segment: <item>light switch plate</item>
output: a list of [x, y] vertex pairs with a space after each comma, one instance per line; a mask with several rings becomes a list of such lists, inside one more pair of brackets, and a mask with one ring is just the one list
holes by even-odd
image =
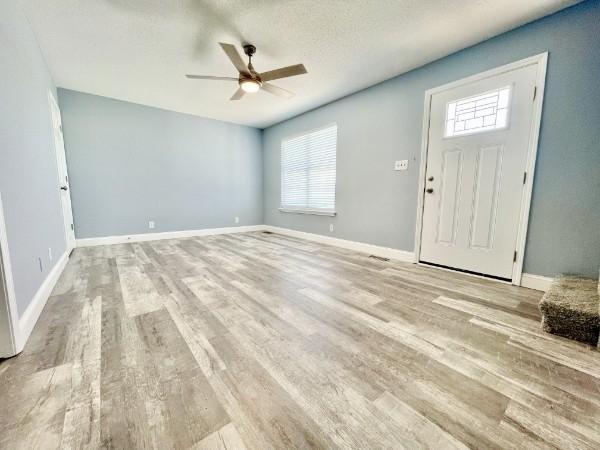
[[407, 170], [408, 168], [408, 160], [397, 160], [399, 161], [395, 161], [394, 170], [399, 171]]
[[148, 227], [149, 229], [153, 229], [155, 228], [155, 224], [154, 221], [149, 221], [148, 223]]

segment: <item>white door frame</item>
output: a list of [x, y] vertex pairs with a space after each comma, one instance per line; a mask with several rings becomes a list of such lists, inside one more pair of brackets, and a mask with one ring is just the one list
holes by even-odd
[[8, 333], [2, 333], [0, 336], [0, 357], [10, 357], [20, 352], [23, 347], [13, 280], [10, 259], [7, 236], [3, 212], [2, 198], [0, 192], [0, 276], [3, 282], [4, 290], [5, 304], [0, 305], [0, 312], [5, 318], [9, 326]]
[[[63, 144], [62, 149], [58, 149], [56, 142], [57, 142], [56, 131], [54, 124], [54, 110], [58, 111], [59, 117], [60, 115], [60, 109], [57, 100], [50, 89], [48, 92], [48, 98], [50, 110], [52, 131], [54, 140], [55, 157], [57, 164], [57, 179], [59, 187], [64, 184], [64, 180], [61, 179], [61, 161], [58, 152], [63, 152], [63, 155], [65, 163], [65, 171], [67, 174], [67, 187], [68, 191], [66, 193], [69, 197], [69, 206], [71, 217], [65, 217], [65, 208], [63, 204], [63, 194], [61, 191], [59, 195], [63, 220], [66, 248], [67, 254], [70, 254], [73, 249], [75, 248], [76, 242], [74, 235], [74, 230], [67, 225], [67, 222], [73, 223], [72, 203], [70, 197], [70, 179], [68, 176], [68, 170], [66, 164], [66, 157], [64, 145], [64, 135], [62, 140]], [[61, 125], [62, 126], [62, 117], [60, 117]], [[71, 234], [73, 234], [73, 239], [71, 239]], [[62, 128], [59, 131], [62, 133]]]
[[527, 152], [526, 176], [525, 185], [522, 196], [516, 247], [517, 255], [513, 268], [511, 283], [515, 285], [521, 285], [521, 280], [530, 208], [541, 120], [547, 64], [548, 51], [514, 62], [425, 91], [421, 152], [418, 194], [418, 201], [415, 240], [415, 262], [419, 264], [421, 246], [424, 200], [425, 180], [427, 161], [431, 100], [433, 95], [440, 92], [504, 73], [527, 66], [537, 64], [536, 88], [532, 95], [534, 97], [533, 101], [532, 126], [530, 132], [529, 144]]

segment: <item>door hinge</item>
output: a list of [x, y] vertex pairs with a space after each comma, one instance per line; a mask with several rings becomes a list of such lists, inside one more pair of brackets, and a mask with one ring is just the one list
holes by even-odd
[[536, 98], [537, 92], [537, 86], [534, 86], [533, 100], [537, 99]]
[[72, 223], [70, 226], [72, 231], [73, 229], [74, 231], [74, 226]]
[[523, 180], [523, 184], [525, 184], [527, 179], [527, 172], [524, 172]]
[[517, 258], [517, 251], [515, 251], [513, 257], [513, 262], [516, 262]]

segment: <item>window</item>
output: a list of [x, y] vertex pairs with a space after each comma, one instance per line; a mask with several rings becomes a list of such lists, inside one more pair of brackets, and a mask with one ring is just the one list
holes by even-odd
[[445, 137], [451, 137], [507, 128], [508, 124], [508, 116], [511, 88], [505, 87], [493, 91], [447, 103], [446, 126]]
[[281, 147], [281, 210], [288, 212], [298, 212], [331, 215], [335, 214], [336, 153], [337, 141], [337, 125], [335, 124], [283, 140]]

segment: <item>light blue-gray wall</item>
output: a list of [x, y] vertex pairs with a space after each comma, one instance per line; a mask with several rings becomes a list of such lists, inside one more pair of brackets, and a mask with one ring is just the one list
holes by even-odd
[[[437, 61], [428, 65], [268, 128], [263, 133], [264, 193], [264, 218], [266, 224], [412, 251], [414, 243], [424, 93], [427, 89], [542, 52], [549, 51], [547, 80], [524, 268], [527, 273], [550, 276], [564, 271], [597, 276], [600, 259], [600, 43], [600, 1], [588, 1]], [[280, 143], [283, 137], [334, 122], [338, 124], [337, 183], [336, 199], [337, 218], [284, 213], [277, 211], [280, 204]], [[393, 162], [402, 159], [409, 159], [409, 171], [393, 172]], [[329, 232], [331, 222], [336, 230]]]
[[[63, 89], [59, 89], [59, 96], [71, 189], [76, 237], [83, 238], [261, 224], [262, 220], [262, 169], [261, 132], [257, 129], [188, 115]], [[152, 220], [156, 229], [150, 230], [147, 223]], [[234, 217], [239, 217], [239, 225], [234, 222]]]
[[[2, 66], [0, 77], [0, 193], [3, 203], [18, 313], [22, 315], [46, 277], [66, 248], [58, 184], [57, 168], [48, 98], [48, 91], [55, 93], [54, 85], [31, 29], [17, 2], [4, 1], [0, 3], [0, 59]], [[48, 248], [52, 248], [53, 260], [49, 258]]]

